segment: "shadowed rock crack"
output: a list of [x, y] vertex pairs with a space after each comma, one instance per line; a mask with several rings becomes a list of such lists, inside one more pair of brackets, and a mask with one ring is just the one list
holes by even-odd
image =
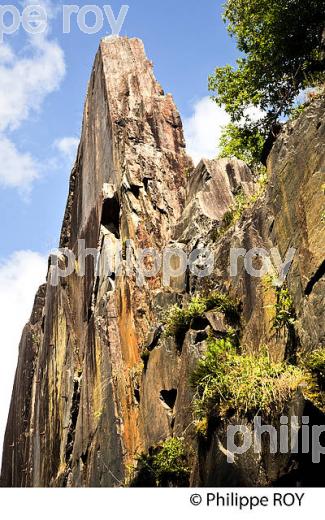
[[304, 291], [306, 296], [308, 296], [312, 293], [313, 289], [317, 282], [319, 282], [321, 278], [325, 275], [325, 259], [311, 278], [308, 283]]
[[73, 449], [75, 436], [76, 426], [78, 418], [80, 405], [80, 378], [75, 378], [74, 383], [72, 402], [70, 414], [69, 430], [68, 432], [66, 450], [66, 463], [71, 465], [71, 460]]

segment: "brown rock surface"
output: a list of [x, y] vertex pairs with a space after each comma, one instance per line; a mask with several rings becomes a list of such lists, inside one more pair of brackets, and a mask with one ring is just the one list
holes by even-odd
[[[318, 99], [293, 123], [288, 125], [275, 144], [268, 163], [269, 183], [266, 192], [245, 210], [240, 220], [217, 239], [213, 231], [234, 203], [238, 189], [248, 197], [256, 193], [256, 185], [248, 167], [238, 159], [202, 160], [195, 170], [186, 154], [181, 120], [171, 96], [165, 95], [155, 79], [141, 41], [127, 38], [110, 38], [102, 41], [96, 57], [86, 100], [82, 133], [77, 159], [71, 175], [69, 196], [61, 236], [61, 247], [69, 248], [77, 257], [75, 272], [56, 286], [51, 285], [52, 267], [46, 285], [40, 289], [30, 321], [23, 333], [4, 447], [1, 481], [2, 486], [122, 486], [127, 478], [127, 469], [142, 452], [173, 435], [182, 436], [191, 448], [191, 485], [270, 485], [281, 481], [291, 484], [320, 484], [322, 477], [310, 469], [308, 461], [292, 461], [290, 457], [274, 458], [264, 453], [261, 459], [250, 452], [231, 468], [225, 462], [224, 446], [225, 424], [214, 425], [208, 442], [199, 441], [193, 425], [192, 406], [193, 393], [189, 384], [190, 374], [206, 348], [206, 339], [210, 328], [222, 335], [227, 325], [223, 315], [210, 311], [188, 331], [180, 344], [162, 334], [163, 313], [173, 304], [188, 301], [192, 293], [222, 289], [241, 302], [240, 336], [245, 350], [256, 352], [263, 345], [267, 345], [272, 358], [281, 359], [325, 345], [324, 314], [324, 258], [325, 228], [320, 216], [324, 206], [324, 99]], [[238, 274], [232, 278], [229, 273], [230, 249], [234, 248], [277, 247], [283, 259], [289, 247], [298, 249], [288, 276], [288, 288], [293, 299], [297, 320], [290, 335], [286, 330], [276, 336], [272, 327], [276, 297], [275, 288], [263, 279], [251, 277], [245, 272], [242, 258], [238, 262]], [[137, 248], [155, 248], [160, 253], [165, 246], [178, 245], [189, 254], [195, 247], [208, 247], [215, 254], [215, 266], [211, 277], [200, 279], [189, 273], [172, 281], [171, 288], [164, 287], [160, 276], [145, 279], [141, 288], [133, 275], [127, 275], [125, 249], [129, 251], [131, 265], [136, 265]], [[122, 271], [111, 275], [96, 267], [91, 256], [85, 260], [85, 276], [79, 276], [83, 260], [78, 251], [78, 239], [84, 239], [86, 247], [97, 250], [103, 263], [119, 239], [122, 244]], [[301, 415], [305, 405], [298, 396], [296, 402], [288, 404], [289, 411]]]

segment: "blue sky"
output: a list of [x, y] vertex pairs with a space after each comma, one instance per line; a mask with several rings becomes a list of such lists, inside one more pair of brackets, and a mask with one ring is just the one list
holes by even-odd
[[[1, 209], [0, 276], [0, 321], [2, 342], [1, 346], [0, 391], [2, 397], [0, 412], [0, 439], [6, 418], [18, 348], [18, 343], [23, 324], [28, 319], [37, 285], [44, 279], [46, 259], [49, 250], [57, 245], [67, 194], [69, 177], [75, 146], [80, 134], [84, 99], [93, 61], [101, 37], [111, 33], [107, 19], [101, 32], [94, 35], [83, 34], [78, 28], [76, 17], [72, 15], [71, 34], [63, 34], [61, 4], [35, 0], [31, 2], [9, 2], [21, 11], [27, 4], [45, 4], [50, 18], [48, 32], [37, 38], [29, 38], [22, 28], [14, 34], [6, 37], [0, 47], [0, 205]], [[234, 62], [237, 54], [234, 43], [229, 37], [221, 18], [222, 4], [219, 0], [166, 0], [162, 1], [140, 0], [96, 2], [99, 7], [109, 3], [117, 16], [122, 3], [130, 6], [120, 35], [143, 38], [149, 59], [153, 60], [156, 77], [166, 91], [172, 93], [183, 118], [190, 152], [196, 160], [202, 155], [210, 156], [216, 154], [218, 130], [227, 120], [222, 109], [218, 109], [208, 100], [207, 78], [216, 66]], [[81, 7], [88, 4], [74, 2]]]
[[[105, 30], [95, 35], [86, 35], [79, 30], [75, 18], [72, 17], [71, 34], [62, 35], [62, 14], [58, 13], [56, 19], [51, 22], [51, 32], [48, 37], [49, 41], [56, 40], [64, 52], [66, 73], [57, 90], [46, 96], [39, 113], [31, 110], [30, 117], [10, 136], [22, 152], [30, 152], [42, 166], [41, 178], [34, 183], [28, 202], [22, 200], [15, 189], [0, 189], [0, 203], [2, 210], [2, 237], [0, 254], [6, 256], [16, 249], [32, 249], [44, 253], [56, 244], [66, 197], [70, 164], [62, 157], [56, 157], [58, 165], [49, 164], [58, 153], [53, 147], [54, 141], [68, 136], [79, 137], [84, 99], [88, 80], [100, 37], [110, 32], [109, 23], [105, 22]], [[191, 115], [194, 102], [207, 95], [207, 75], [218, 65], [233, 62], [235, 54], [232, 42], [228, 36], [221, 18], [221, 2], [210, 0], [199, 2], [194, 0], [153, 2], [149, 0], [129, 0], [129, 9], [121, 34], [143, 38], [148, 55], [154, 62], [156, 75], [166, 91], [172, 93], [183, 117]], [[22, 28], [16, 35], [8, 36], [5, 42], [13, 45], [17, 53], [22, 53], [27, 40]], [[115, 13], [119, 12], [121, 2], [110, 2]], [[107, 2], [96, 2], [101, 7]]]

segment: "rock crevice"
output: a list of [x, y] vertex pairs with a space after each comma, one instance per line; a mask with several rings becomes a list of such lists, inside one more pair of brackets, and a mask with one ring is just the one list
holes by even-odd
[[[164, 334], [165, 315], [173, 305], [186, 306], [193, 296], [219, 291], [240, 304], [240, 318], [235, 328], [244, 352], [257, 353], [266, 345], [271, 358], [282, 361], [291, 356], [296, 357], [325, 345], [324, 312], [324, 257], [325, 229], [321, 217], [324, 205], [324, 98], [315, 100], [296, 121], [287, 125], [278, 137], [268, 158], [268, 185], [261, 195], [250, 169], [238, 159], [202, 160], [195, 169], [186, 152], [181, 119], [170, 94], [166, 95], [155, 79], [141, 40], [111, 37], [102, 41], [96, 57], [86, 99], [81, 139], [70, 181], [70, 189], [59, 244], [76, 255], [75, 272], [53, 287], [50, 275], [37, 294], [31, 318], [23, 332], [4, 446], [1, 480], [2, 486], [123, 486], [128, 482], [128, 468], [136, 464], [138, 455], [149, 452], [170, 437], [182, 438], [188, 449], [191, 486], [238, 485], [255, 486], [279, 483], [313, 485], [322, 483], [321, 471], [313, 472], [310, 460], [249, 452], [232, 464], [226, 462], [226, 423], [215, 418], [208, 423], [207, 437], [202, 438], [195, 427], [193, 416], [193, 389], [189, 383], [191, 374], [206, 351], [208, 337], [224, 338], [231, 324], [224, 314], [214, 309], [204, 309], [177, 338]], [[230, 272], [230, 256], [233, 249], [263, 248], [269, 252], [275, 246], [283, 259], [290, 247], [297, 249], [286, 281], [295, 314], [293, 328], [273, 329], [278, 290], [264, 277], [258, 278], [246, 273], [243, 255], [238, 258], [236, 274]], [[161, 275], [140, 279], [135, 274], [139, 250], [153, 248], [161, 255], [166, 247], [177, 247], [189, 255], [194, 249], [207, 248], [214, 254], [214, 269], [203, 279], [189, 270], [172, 278], [167, 288]], [[237, 220], [220, 230], [226, 214], [233, 210], [238, 193], [250, 202]], [[119, 242], [122, 269], [106, 272], [102, 265]], [[286, 406], [290, 414], [302, 415], [308, 404], [300, 396]], [[79, 250], [80, 239], [97, 254], [83, 258]], [[249, 419], [235, 415], [230, 419], [251, 427]], [[313, 415], [315, 422], [321, 413], [318, 409]]]

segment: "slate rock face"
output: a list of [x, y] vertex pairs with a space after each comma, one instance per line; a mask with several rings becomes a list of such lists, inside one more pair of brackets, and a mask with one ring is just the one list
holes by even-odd
[[[31, 318], [23, 333], [5, 440], [1, 479], [1, 486], [123, 486], [127, 480], [129, 468], [138, 456], [171, 436], [183, 437], [190, 451], [191, 485], [222, 485], [323, 484], [321, 466], [316, 473], [309, 459], [300, 460], [287, 456], [270, 456], [265, 448], [261, 457], [249, 451], [230, 466], [226, 461], [225, 436], [226, 424], [213, 424], [205, 441], [198, 437], [193, 424], [193, 392], [189, 383], [190, 375], [206, 348], [206, 340], [211, 329], [222, 336], [229, 325], [222, 314], [210, 310], [178, 341], [163, 334], [164, 315], [171, 305], [185, 303], [196, 293], [218, 289], [241, 301], [240, 337], [247, 352], [258, 352], [262, 345], [267, 345], [272, 358], [280, 360], [324, 346], [324, 257], [325, 229], [321, 217], [324, 206], [324, 99], [315, 100], [296, 122], [287, 125], [275, 144], [268, 161], [269, 184], [264, 195], [258, 197], [255, 179], [247, 166], [237, 159], [202, 160], [195, 170], [186, 152], [181, 120], [171, 96], [165, 94], [156, 80], [140, 39], [111, 38], [102, 40], [96, 57], [86, 100], [81, 140], [72, 174], [60, 245], [76, 255], [74, 273], [53, 286], [53, 266], [49, 270], [47, 284], [38, 292]], [[247, 275], [240, 257], [236, 275], [230, 276], [230, 252], [235, 248], [278, 248], [283, 259], [289, 247], [297, 249], [288, 277], [288, 288], [292, 297], [297, 318], [293, 331], [274, 334], [273, 324], [276, 289], [261, 279]], [[207, 248], [214, 253], [215, 263], [212, 275], [202, 279], [189, 272], [179, 275], [166, 287], [160, 274], [143, 279], [137, 271], [140, 250], [154, 248], [158, 253], [177, 246], [189, 255], [195, 248]], [[238, 193], [255, 198], [237, 223], [219, 236], [215, 232], [227, 212], [233, 208]], [[298, 394], [287, 406], [289, 416], [306, 414], [306, 403]], [[121, 269], [104, 270], [105, 261], [120, 243]], [[84, 263], [80, 248], [80, 238], [101, 257], [99, 263], [89, 254]], [[312, 410], [313, 421], [323, 419], [318, 410]], [[249, 420], [234, 416], [233, 421], [242, 421], [251, 428]], [[153, 266], [148, 259], [143, 263], [148, 270]], [[59, 260], [61, 268], [66, 266], [62, 255]]]
[[203, 236], [204, 231], [207, 233], [213, 229], [217, 223], [221, 222], [226, 212], [234, 205], [236, 195], [242, 194], [247, 197], [254, 194], [256, 187], [252, 173], [248, 167], [243, 161], [233, 158], [234, 159], [201, 160], [193, 173], [189, 176], [185, 208], [179, 221], [176, 226], [175, 235], [179, 241], [190, 242], [194, 236], [199, 235]]
[[[33, 360], [33, 371], [36, 375], [23, 381], [30, 386], [20, 397], [31, 394], [37, 377], [37, 391], [32, 394], [31, 402], [18, 405], [14, 395], [8, 424], [16, 423], [16, 429], [11, 431], [17, 438], [28, 436], [31, 453], [20, 452], [20, 444], [13, 446], [11, 437], [4, 449], [9, 458], [4, 459], [2, 478], [6, 485], [54, 486], [70, 485], [119, 486], [124, 478], [125, 466], [143, 446], [139, 422], [139, 408], [134, 397], [134, 380], [140, 361], [141, 347], [153, 323], [152, 296], [162, 283], [158, 279], [142, 288], [136, 287], [135, 279], [102, 275], [96, 280], [94, 262], [91, 256], [85, 260], [85, 277], [76, 272], [53, 288], [49, 274], [43, 313], [44, 322], [37, 353]], [[115, 245], [116, 241], [132, 240], [134, 249], [154, 247], [159, 251], [170, 241], [172, 227], [181, 215], [185, 197], [185, 172], [193, 166], [186, 153], [181, 120], [171, 95], [165, 95], [153, 75], [152, 66], [145, 55], [142, 42], [136, 39], [113, 38], [102, 41], [96, 57], [86, 100], [82, 133], [77, 159], [71, 175], [69, 196], [62, 231], [60, 245], [78, 253], [78, 239], [84, 239], [86, 247], [105, 252]], [[24, 475], [17, 471], [12, 481], [11, 460], [16, 467], [13, 451], [24, 460]], [[22, 424], [16, 421], [25, 405], [30, 410], [29, 421]], [[20, 371], [24, 361], [20, 358], [16, 381], [17, 388], [23, 376]], [[77, 263], [77, 270], [82, 268], [80, 257]]]
[[290, 245], [297, 250], [288, 278], [288, 283], [294, 302], [298, 319], [297, 328], [302, 348], [311, 349], [325, 344], [325, 324], [323, 319], [325, 287], [325, 265], [324, 261], [325, 227], [323, 218], [325, 194], [324, 190], [325, 174], [325, 124], [323, 116], [325, 104], [324, 97], [315, 101], [298, 120], [288, 126], [278, 139], [271, 153], [268, 164], [272, 177], [273, 188], [269, 195], [269, 203], [274, 215], [273, 241], [279, 244], [281, 254]]
[[[325, 346], [324, 321], [321, 317], [324, 313], [325, 297], [324, 261], [325, 227], [322, 218], [325, 199], [323, 186], [325, 178], [324, 121], [325, 99], [321, 98], [314, 101], [297, 120], [287, 125], [275, 144], [268, 161], [268, 185], [265, 195], [257, 199], [253, 206], [244, 212], [239, 222], [214, 243], [208, 234], [203, 240], [199, 230], [193, 240], [200, 238], [203, 246], [215, 251], [216, 267], [212, 276], [206, 281], [207, 287], [219, 287], [242, 302], [241, 323], [241, 343], [246, 352], [258, 352], [262, 345], [267, 345], [270, 356], [277, 360], [301, 358], [302, 362], [309, 351]], [[202, 443], [198, 450], [197, 473], [193, 476], [195, 485], [242, 485], [249, 486], [278, 484], [291, 485], [324, 485], [324, 463], [312, 464], [309, 456], [272, 455], [264, 446], [262, 456], [248, 452], [231, 465], [226, 463], [226, 424], [221, 424], [212, 432], [208, 443]], [[275, 333], [273, 326], [275, 314], [276, 288], [265, 279], [247, 275], [243, 260], [239, 258], [236, 276], [230, 276], [230, 252], [232, 248], [243, 248], [247, 251], [253, 248], [277, 249], [283, 261], [290, 247], [295, 251], [286, 282], [289, 293], [293, 301], [295, 320], [294, 326], [289, 331], [284, 329]], [[287, 404], [286, 413], [287, 417], [305, 415], [310, 417], [310, 424], [324, 424], [325, 417], [323, 413], [297, 395], [296, 400]], [[191, 291], [202, 290], [202, 282], [193, 278], [187, 283]], [[232, 419], [233, 424], [242, 424], [243, 418], [236, 416]]]

